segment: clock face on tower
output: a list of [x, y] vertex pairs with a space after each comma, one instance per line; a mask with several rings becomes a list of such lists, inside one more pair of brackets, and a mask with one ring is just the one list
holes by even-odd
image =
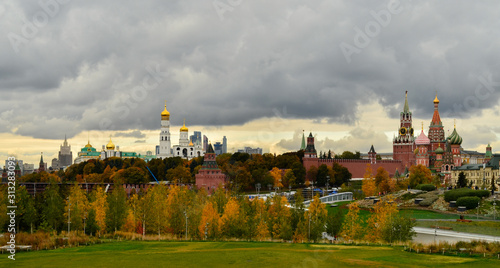
[[405, 127], [401, 127], [399, 132], [401, 136], [405, 136], [407, 133], [407, 129]]
[[410, 128], [409, 132], [410, 136], [413, 136], [414, 134], [414, 129], [412, 128]]

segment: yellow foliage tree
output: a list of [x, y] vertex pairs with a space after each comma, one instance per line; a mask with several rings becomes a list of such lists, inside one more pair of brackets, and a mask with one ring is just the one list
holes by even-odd
[[215, 208], [215, 206], [212, 202], [208, 201], [203, 208], [201, 220], [199, 225], [198, 230], [201, 237], [211, 239], [218, 239], [220, 236], [220, 231], [219, 227], [220, 223], [220, 217]]
[[270, 175], [273, 177], [274, 181], [274, 187], [276, 187], [283, 188], [282, 179], [282, 172], [279, 168], [275, 167], [270, 171]]
[[258, 225], [257, 228], [256, 234], [256, 238], [260, 241], [261, 241], [265, 240], [269, 238], [269, 231], [266, 222], [263, 220], [261, 220]]
[[328, 213], [326, 209], [326, 204], [321, 202], [318, 196], [316, 195], [310, 205], [308, 210], [304, 212], [305, 214], [304, 218], [309, 221], [310, 226], [309, 237], [310, 240], [317, 241], [321, 238], [322, 232], [324, 232]]
[[359, 239], [362, 237], [362, 233], [363, 231], [359, 217], [359, 209], [360, 211], [358, 204], [355, 202], [348, 205], [349, 210], [345, 218], [340, 235], [345, 241], [350, 241]]
[[375, 194], [376, 190], [376, 185], [375, 180], [372, 173], [372, 169], [370, 164], [367, 164], [367, 165], [363, 179], [362, 184], [362, 190], [365, 196], [372, 196]]
[[84, 220], [86, 217], [89, 206], [89, 203], [84, 191], [80, 188], [78, 184], [75, 183], [70, 189], [69, 198], [70, 199], [66, 199], [66, 203], [64, 216], [67, 220], [69, 214], [71, 221], [71, 230], [83, 230], [84, 224]]
[[92, 208], [95, 210], [96, 214], [96, 219], [97, 225], [99, 226], [99, 230], [98, 234], [100, 238], [101, 233], [105, 231], [106, 229], [106, 223], [105, 221], [106, 217], [107, 199], [107, 195], [106, 193], [102, 187], [98, 187], [96, 191], [95, 192], [95, 199], [91, 204]]
[[240, 211], [240, 206], [237, 200], [233, 196], [226, 204], [224, 208], [224, 212], [221, 218], [221, 225], [220, 227], [221, 233], [228, 237], [238, 237], [242, 235], [242, 230], [246, 223], [245, 215]]
[[371, 216], [368, 221], [368, 229], [366, 234], [365, 239], [372, 242], [376, 242], [382, 240], [382, 232], [388, 223], [392, 216], [398, 212], [396, 203], [392, 202], [382, 201], [375, 204], [373, 212]]

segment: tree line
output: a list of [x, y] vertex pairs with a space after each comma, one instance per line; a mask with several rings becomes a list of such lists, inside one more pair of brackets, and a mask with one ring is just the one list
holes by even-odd
[[[95, 159], [69, 166], [65, 171], [60, 170], [52, 173], [44, 172], [24, 175], [18, 180], [22, 182], [47, 182], [51, 181], [60, 182], [141, 184], [152, 182], [156, 180], [180, 184], [194, 184], [196, 175], [203, 164], [203, 157], [199, 157], [188, 160], [177, 157], [162, 159], [153, 159], [147, 162], [139, 158], [122, 158], [112, 157], [104, 160]], [[318, 167], [312, 167], [307, 172], [302, 163], [303, 151], [297, 151], [278, 155], [266, 153], [262, 155], [257, 154], [237, 153], [232, 154], [228, 153], [217, 156], [216, 160], [219, 167], [229, 180], [229, 186], [235, 191], [245, 191], [254, 190], [257, 183], [263, 186], [271, 184], [276, 186], [276, 176], [271, 172], [274, 168], [281, 170], [283, 174], [279, 180], [281, 187], [291, 187], [296, 188], [306, 186], [314, 182], [316, 186], [324, 187], [328, 179], [329, 185], [339, 186], [351, 180], [351, 175], [348, 169], [336, 163], [331, 168], [324, 165]]]
[[[205, 190], [193, 191], [184, 186], [157, 184], [145, 191], [133, 192], [128, 196], [121, 185], [113, 189], [109, 194], [101, 186], [89, 194], [76, 183], [66, 190], [59, 187], [57, 183], [52, 182], [44, 192], [35, 196], [30, 196], [24, 186], [19, 187], [16, 192], [17, 218], [17, 231], [32, 233], [37, 231], [48, 232], [74, 231], [93, 236], [99, 236], [120, 231], [145, 235], [156, 235], [160, 238], [169, 235], [197, 240], [243, 239], [248, 240], [276, 240], [300, 242], [312, 241], [316, 242], [322, 240], [324, 231], [331, 236], [341, 236], [345, 241], [362, 239], [372, 241], [394, 239], [385, 237], [384, 232], [395, 233], [397, 228], [406, 228], [412, 224], [404, 219], [396, 218], [397, 212], [395, 205], [388, 202], [381, 202], [376, 205], [366, 228], [362, 226], [359, 216], [359, 207], [353, 202], [349, 207], [349, 212], [345, 217], [340, 209], [335, 213], [328, 213], [325, 204], [320, 202], [318, 196], [314, 197], [307, 210], [304, 205], [302, 194], [299, 189], [294, 198], [295, 202], [292, 207], [284, 196], [276, 195], [266, 200], [260, 199], [251, 199], [247, 196], [239, 195], [226, 189], [218, 188], [210, 197]], [[1, 209], [6, 210], [6, 187], [0, 190]], [[0, 225], [4, 231], [7, 224], [6, 213], [0, 213]], [[383, 228], [392, 228], [388, 232]]]

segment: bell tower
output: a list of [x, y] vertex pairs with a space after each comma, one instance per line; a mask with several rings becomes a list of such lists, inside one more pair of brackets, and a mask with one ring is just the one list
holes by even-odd
[[400, 125], [398, 131], [398, 136], [395, 137], [393, 141], [393, 159], [402, 161], [403, 166], [410, 167], [415, 164], [415, 156], [414, 152], [415, 148], [415, 143], [414, 130], [412, 126], [412, 114], [409, 108], [408, 101], [408, 93], [406, 90], [405, 97], [405, 102], [403, 111], [400, 114]]

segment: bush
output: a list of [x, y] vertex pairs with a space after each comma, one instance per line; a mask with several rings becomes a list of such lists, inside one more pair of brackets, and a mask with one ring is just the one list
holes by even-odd
[[423, 200], [418, 204], [421, 206], [429, 206], [433, 204], [439, 197], [437, 192], [426, 192], [428, 193], [424, 193], [417, 195], [418, 198], [422, 198], [425, 200]]
[[475, 196], [464, 196], [466, 197], [461, 197], [457, 199], [457, 203], [456, 201], [457, 206], [464, 206], [468, 209], [473, 209], [477, 207], [481, 199], [479, 197]]
[[436, 190], [436, 186], [435, 186], [431, 184], [420, 184], [416, 186], [416, 189], [424, 191], [432, 191]]
[[457, 201], [460, 197], [471, 196], [475, 196], [480, 198], [487, 197], [491, 194], [488, 190], [474, 190], [466, 188], [459, 188], [461, 189], [456, 189], [445, 192], [445, 196], [444, 197], [447, 202], [453, 201]]

